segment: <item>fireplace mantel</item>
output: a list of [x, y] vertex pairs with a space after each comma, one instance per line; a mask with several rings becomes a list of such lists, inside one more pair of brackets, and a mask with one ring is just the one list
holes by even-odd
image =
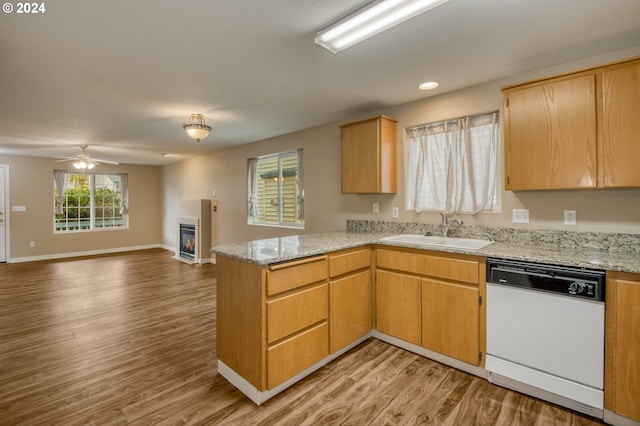
[[[175, 258], [184, 262], [192, 264], [215, 263], [211, 257], [210, 249], [215, 243], [215, 222], [217, 210], [217, 204], [215, 200], [203, 199], [181, 200], [178, 206], [178, 214], [176, 220], [176, 225], [177, 231], [176, 236], [176, 251]], [[180, 225], [190, 225], [195, 227], [195, 248], [192, 255], [193, 259], [188, 255], [181, 254], [182, 235]]]

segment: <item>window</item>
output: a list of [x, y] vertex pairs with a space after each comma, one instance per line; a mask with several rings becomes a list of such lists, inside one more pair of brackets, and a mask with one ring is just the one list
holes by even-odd
[[248, 160], [248, 223], [258, 225], [304, 228], [304, 198], [302, 148], [298, 150], [257, 157]]
[[79, 174], [62, 171], [54, 171], [54, 232], [83, 231], [127, 228], [128, 202], [128, 179], [126, 174], [111, 175], [107, 174]]
[[475, 214], [481, 211], [500, 211], [499, 195], [500, 177], [498, 170], [499, 135], [498, 112], [468, 117], [435, 123], [408, 129], [406, 173], [407, 195], [406, 208], [417, 212], [426, 211], [435, 211], [449, 213]]

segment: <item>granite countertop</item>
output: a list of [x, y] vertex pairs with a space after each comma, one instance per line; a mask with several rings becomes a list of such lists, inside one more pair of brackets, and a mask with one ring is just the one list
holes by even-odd
[[338, 250], [372, 244], [414, 248], [436, 251], [546, 263], [558, 265], [573, 266], [605, 270], [611, 270], [640, 273], [640, 257], [637, 253], [611, 252], [589, 249], [552, 247], [514, 242], [496, 242], [481, 250], [469, 250], [445, 247], [439, 247], [392, 241], [380, 241], [383, 238], [397, 233], [357, 232], [337, 231], [333, 232], [264, 239], [244, 242], [224, 244], [214, 247], [211, 252], [251, 263], [267, 265], [327, 253]]

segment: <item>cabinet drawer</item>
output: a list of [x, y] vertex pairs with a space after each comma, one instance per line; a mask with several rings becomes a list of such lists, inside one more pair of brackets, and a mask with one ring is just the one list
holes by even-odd
[[267, 341], [269, 344], [297, 331], [328, 318], [328, 283], [323, 285], [295, 293], [273, 300], [267, 302]]
[[330, 277], [335, 277], [350, 272], [370, 266], [370, 251], [368, 248], [355, 251], [331, 255], [329, 259], [329, 265]]
[[267, 389], [271, 389], [283, 382], [315, 364], [328, 356], [328, 323], [324, 322], [298, 335], [292, 337], [267, 349]]
[[428, 276], [437, 277], [462, 282], [477, 284], [479, 281], [479, 261], [468, 260], [413, 253], [378, 249], [376, 253], [376, 267], [392, 269]]
[[327, 260], [326, 256], [316, 258], [309, 259], [299, 262], [293, 262], [280, 265], [272, 266], [267, 273], [267, 296], [270, 296], [299, 287], [316, 282], [327, 280]]

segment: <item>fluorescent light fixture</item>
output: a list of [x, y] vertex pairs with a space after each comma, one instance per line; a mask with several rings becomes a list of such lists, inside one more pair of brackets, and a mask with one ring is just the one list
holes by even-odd
[[315, 42], [334, 53], [338, 52], [424, 12], [448, 1], [449, 0], [378, 0], [371, 3], [316, 34]]

